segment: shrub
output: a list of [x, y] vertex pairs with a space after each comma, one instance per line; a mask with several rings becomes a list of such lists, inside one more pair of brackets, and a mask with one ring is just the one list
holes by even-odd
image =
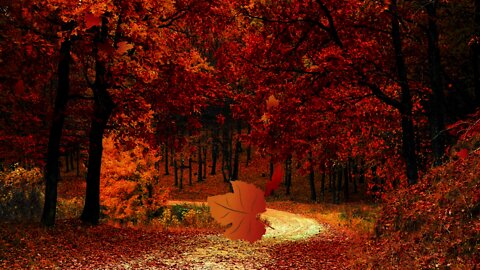
[[[474, 269], [480, 265], [480, 166], [480, 153], [479, 148], [471, 147], [475, 144], [467, 144], [468, 151], [460, 155], [454, 153], [450, 161], [444, 165], [430, 170], [417, 185], [399, 190], [390, 194], [387, 198], [382, 214], [376, 225], [376, 239], [367, 245], [366, 256], [363, 262], [373, 268], [393, 269], [399, 266], [410, 269]], [[480, 133], [470, 140], [476, 143], [480, 138]], [[465, 142], [460, 141], [457, 146]]]
[[0, 217], [4, 220], [16, 221], [25, 220], [38, 220], [41, 216], [43, 204], [42, 204], [44, 196], [43, 191], [43, 178], [40, 169], [36, 168], [29, 170], [19, 167], [12, 171], [0, 174]]
[[121, 146], [115, 144], [113, 138], [107, 137], [104, 141], [104, 157], [102, 161], [101, 184], [101, 191], [102, 213], [108, 219], [116, 223], [127, 224], [149, 223], [154, 218], [159, 216], [159, 211], [166, 203], [168, 196], [168, 190], [160, 189], [155, 183], [158, 178], [158, 173], [154, 166], [158, 159], [154, 154], [149, 152], [147, 146], [139, 141], [133, 149], [127, 149]]

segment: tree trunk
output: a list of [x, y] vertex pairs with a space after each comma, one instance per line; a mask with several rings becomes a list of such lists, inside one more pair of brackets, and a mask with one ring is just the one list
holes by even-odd
[[350, 177], [349, 166], [349, 162], [347, 162], [347, 163], [343, 170], [344, 186], [344, 200], [345, 202], [349, 200], [349, 185]]
[[55, 221], [57, 198], [57, 187], [59, 172], [59, 163], [60, 143], [65, 117], [65, 112], [68, 99], [69, 91], [70, 56], [71, 44], [70, 40], [66, 40], [62, 42], [60, 50], [60, 57], [58, 65], [58, 84], [53, 115], [52, 119], [52, 124], [50, 128], [49, 138], [47, 152], [47, 161], [45, 171], [45, 198], [43, 211], [41, 220], [44, 225], [49, 226], [53, 226]]
[[270, 178], [271, 180], [274, 172], [274, 166], [273, 157], [270, 158], [269, 167], [269, 172]]
[[76, 174], [78, 178], [80, 175], [80, 145], [78, 145], [76, 151]]
[[352, 170], [353, 184], [353, 192], [355, 195], [358, 191], [357, 183], [358, 175], [358, 168], [356, 160], [353, 164]]
[[[248, 167], [251, 160], [251, 145], [249, 142], [246, 148], [246, 167]], [[251, 127], [249, 124], [247, 127], [247, 134], [250, 135], [251, 131]]]
[[343, 170], [342, 166], [338, 166], [336, 174], [337, 174], [337, 188], [335, 192], [336, 193], [335, 200], [336, 198], [335, 203], [338, 204], [340, 203], [340, 195], [342, 190], [342, 186]]
[[72, 150], [70, 153], [70, 166], [71, 170], [74, 170], [75, 164], [74, 165], [75, 161], [75, 150], [73, 147]]
[[202, 182], [203, 181], [202, 172], [203, 169], [202, 164], [202, 152], [200, 144], [196, 147], [198, 147], [197, 151], [198, 159], [197, 157], [198, 162], [197, 175], [197, 180], [198, 182]]
[[290, 195], [291, 184], [292, 174], [292, 159], [291, 155], [287, 158], [286, 163], [286, 176], [285, 180], [286, 190], [286, 195]]
[[332, 166], [332, 170], [330, 174], [330, 187], [329, 185], [332, 195], [332, 199], [333, 203], [336, 203], [337, 201], [337, 197], [336, 199], [337, 194], [336, 189], [336, 185], [337, 179], [336, 179], [338, 175], [337, 174], [337, 170], [336, 166]]
[[174, 186], [178, 187], [178, 171], [177, 160], [175, 157], [173, 160], [174, 177]]
[[398, 76], [398, 80], [401, 90], [401, 104], [402, 106], [400, 111], [402, 116], [402, 132], [403, 154], [406, 161], [406, 171], [408, 182], [411, 185], [417, 183], [418, 179], [417, 156], [415, 150], [415, 139], [412, 116], [412, 100], [407, 77], [407, 71], [402, 50], [402, 41], [399, 24], [398, 13], [397, 0], [391, 0], [390, 5], [390, 10], [392, 14], [391, 26], [392, 41], [395, 54], [396, 65]]
[[324, 172], [322, 173], [321, 182], [321, 196], [322, 198], [321, 197], [322, 202], [325, 201], [325, 183], [326, 173]]
[[222, 172], [224, 179], [225, 182], [229, 182], [231, 179], [231, 156], [229, 146], [230, 146], [229, 139], [230, 138], [228, 126], [224, 126], [222, 134]]
[[191, 154], [188, 159], [189, 177], [189, 185], [192, 186], [192, 159]]
[[[92, 121], [89, 139], [89, 157], [88, 166], [85, 204], [81, 218], [84, 221], [93, 224], [98, 224], [100, 209], [100, 177], [103, 148], [102, 142], [106, 125], [113, 109], [114, 104], [105, 87], [106, 85], [102, 83], [97, 84], [97, 88], [94, 92], [95, 97], [94, 108], [94, 115]], [[100, 69], [100, 73], [103, 74], [104, 69]]]
[[218, 155], [218, 133], [215, 134], [217, 134], [216, 137], [213, 138], [212, 143], [212, 165], [210, 175], [216, 175], [216, 171]]
[[202, 178], [205, 180], [207, 177], [207, 148], [206, 146], [201, 148], [203, 148], [203, 171]]
[[238, 180], [239, 174], [239, 160], [241, 148], [240, 136], [241, 134], [241, 125], [240, 121], [238, 121], [237, 126], [237, 136], [235, 144], [235, 149], [233, 166], [232, 179], [233, 180]]
[[480, 0], [475, 0], [474, 19], [474, 36], [476, 39], [471, 47], [473, 56], [472, 58], [473, 72], [475, 100], [475, 105], [477, 108], [480, 107]]
[[183, 188], [183, 176], [184, 164], [184, 160], [183, 153], [180, 158], [180, 174], [179, 185], [179, 189], [182, 190]]
[[432, 150], [434, 157], [434, 165], [437, 166], [441, 165], [444, 161], [446, 137], [445, 126], [445, 108], [444, 87], [442, 73], [442, 68], [440, 55], [440, 51], [438, 45], [437, 14], [436, 9], [438, 4], [438, 0], [430, 0], [425, 2], [424, 6], [428, 15], [428, 28], [427, 32], [428, 40], [428, 54], [430, 74], [430, 83], [433, 94], [430, 101], [430, 115], [429, 120], [431, 128], [431, 140]]
[[70, 165], [68, 153], [66, 152], [64, 153], [65, 161], [65, 173], [68, 173], [70, 170], [69, 164]]
[[94, 113], [91, 124], [91, 128], [89, 138], [89, 155], [87, 176], [86, 183], [86, 192], [85, 205], [81, 216], [81, 220], [92, 224], [98, 224], [100, 212], [100, 177], [103, 148], [102, 142], [106, 126], [114, 107], [114, 103], [107, 90], [108, 86], [106, 80], [106, 64], [100, 58], [98, 54], [98, 44], [106, 42], [107, 32], [107, 19], [103, 16], [101, 30], [96, 38], [95, 52], [96, 56], [96, 63], [95, 65], [96, 75], [94, 84], [92, 88], [94, 95]]
[[309, 158], [310, 166], [309, 171], [310, 169], [309, 175], [309, 179], [311, 195], [311, 200], [314, 202], [316, 202], [317, 198], [315, 186], [315, 176], [313, 162], [311, 153], [309, 153]]
[[164, 175], [169, 175], [169, 154], [168, 143], [165, 143], [164, 148], [164, 161], [165, 171]]

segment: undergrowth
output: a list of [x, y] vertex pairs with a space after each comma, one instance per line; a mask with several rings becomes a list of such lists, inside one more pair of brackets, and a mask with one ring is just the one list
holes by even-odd
[[478, 269], [480, 265], [480, 145], [480, 132], [474, 138], [470, 137], [469, 143], [462, 141], [453, 148], [451, 159], [448, 163], [430, 170], [415, 186], [398, 190], [388, 195], [381, 215], [375, 227], [375, 238], [367, 243], [364, 250], [356, 253], [364, 253], [356, 262], [363, 267], [378, 269], [394, 269], [400, 267], [408, 269]]

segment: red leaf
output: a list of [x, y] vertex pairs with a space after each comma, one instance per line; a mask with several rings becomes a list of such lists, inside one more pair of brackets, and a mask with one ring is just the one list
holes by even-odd
[[15, 90], [16, 94], [22, 94], [24, 92], [24, 88], [25, 88], [23, 80], [19, 80], [15, 85]]
[[461, 150], [457, 152], [457, 156], [461, 159], [464, 160], [468, 155], [468, 150], [464, 148], [462, 149]]
[[273, 173], [271, 181], [269, 181], [266, 185], [265, 192], [265, 196], [269, 196], [271, 193], [273, 191], [279, 188], [281, 182], [283, 177], [284, 171], [283, 173], [283, 168], [281, 164], [278, 164], [275, 168]]
[[100, 16], [98, 16], [91, 14], [85, 14], [85, 24], [87, 29], [91, 28], [95, 26], [100, 26], [102, 21]]

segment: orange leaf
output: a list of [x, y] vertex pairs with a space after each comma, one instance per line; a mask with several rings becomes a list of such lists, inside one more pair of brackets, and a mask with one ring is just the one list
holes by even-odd
[[272, 176], [271, 181], [267, 182], [265, 190], [265, 196], [269, 196], [271, 193], [273, 191], [279, 188], [281, 182], [283, 177], [284, 171], [283, 173], [283, 168], [281, 164], [278, 164], [275, 168]]
[[91, 14], [87, 13], [89, 14], [85, 14], [84, 20], [85, 18], [85, 24], [87, 29], [91, 28], [95, 26], [100, 26], [101, 24], [101, 18], [102, 17]]
[[270, 96], [266, 102], [267, 106], [267, 110], [268, 109], [275, 107], [279, 105], [279, 101], [274, 95], [270, 95]]
[[119, 42], [118, 44], [117, 53], [122, 55], [123, 54], [127, 53], [126, 52], [134, 47], [133, 45], [128, 43], [129, 42], [122, 41], [124, 42]]
[[234, 192], [216, 196], [208, 197], [207, 202], [209, 206], [212, 217], [223, 226], [230, 225], [227, 229], [224, 234], [228, 238], [234, 240], [240, 239], [248, 241], [252, 243], [260, 239], [265, 233], [265, 224], [259, 220], [259, 214], [266, 211], [266, 203], [262, 190], [251, 184], [240, 181], [233, 181], [232, 184]]

